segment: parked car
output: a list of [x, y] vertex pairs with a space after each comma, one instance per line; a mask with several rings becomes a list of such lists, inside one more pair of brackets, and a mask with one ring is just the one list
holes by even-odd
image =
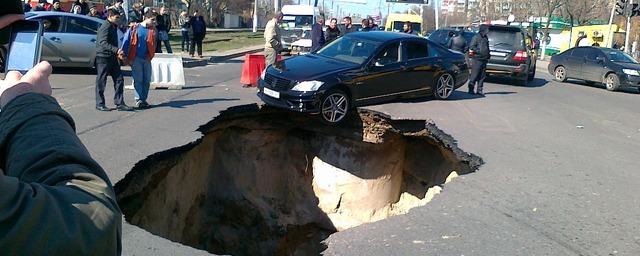
[[429, 36], [427, 38], [430, 40], [440, 44], [445, 47], [448, 47], [449, 39], [450, 41], [449, 33], [451, 32], [462, 33], [463, 38], [464, 38], [468, 45], [469, 45], [472, 39], [475, 35], [476, 33], [470, 31], [453, 29], [454, 28], [444, 28], [442, 29], [438, 29], [434, 31], [430, 32]]
[[491, 56], [487, 64], [486, 73], [492, 76], [500, 76], [518, 79], [521, 85], [526, 86], [528, 82], [533, 80], [535, 76], [537, 55], [536, 50], [537, 46], [533, 45], [533, 39], [520, 27], [500, 25], [481, 25], [489, 27], [488, 35], [490, 51]]
[[569, 49], [559, 54], [552, 56], [549, 64], [548, 69], [556, 81], [564, 82], [569, 78], [581, 80], [585, 81], [590, 84], [603, 83], [607, 90], [614, 91], [624, 87], [629, 88], [634, 88], [640, 92], [640, 63], [627, 54], [617, 49], [594, 47], [589, 46], [587, 47], [578, 47]]
[[454, 90], [466, 83], [468, 79], [468, 67], [462, 54], [452, 52], [441, 46], [424, 38], [398, 33], [377, 31], [351, 33], [339, 38], [316, 52], [283, 60], [266, 68], [258, 82], [258, 96], [268, 105], [300, 112], [319, 114], [324, 122], [333, 124], [342, 122], [353, 107], [384, 102], [395, 99], [431, 95], [438, 99], [447, 99]]
[[43, 43], [41, 59], [50, 62], [53, 66], [62, 67], [93, 67], [93, 63], [96, 53], [96, 39], [97, 31], [103, 21], [100, 19], [71, 13], [61, 12], [40, 11], [38, 12], [29, 12], [25, 14], [27, 20], [41, 20], [45, 26], [43, 38]]

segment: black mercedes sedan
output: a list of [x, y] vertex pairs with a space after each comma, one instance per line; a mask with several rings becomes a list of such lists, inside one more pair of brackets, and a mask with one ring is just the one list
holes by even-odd
[[603, 83], [608, 91], [615, 91], [623, 87], [630, 88], [640, 91], [640, 64], [630, 56], [619, 50], [609, 48], [593, 47], [578, 47], [569, 49], [552, 57], [548, 66], [549, 71], [556, 81], [564, 82], [568, 79], [584, 80], [589, 84]]
[[358, 32], [348, 34], [336, 40], [317, 51], [303, 56], [298, 56], [280, 61], [266, 68], [258, 82], [258, 96], [268, 105], [300, 112], [319, 114], [324, 122], [334, 124], [342, 122], [353, 107], [379, 103], [400, 98], [432, 96], [438, 99], [447, 99], [453, 91], [464, 84], [468, 79], [468, 68], [463, 55], [451, 51], [429, 40], [412, 35], [390, 32]]

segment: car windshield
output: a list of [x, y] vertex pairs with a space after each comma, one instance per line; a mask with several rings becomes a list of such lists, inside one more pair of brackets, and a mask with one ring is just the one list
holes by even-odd
[[603, 49], [604, 52], [612, 62], [629, 63], [638, 63], [637, 61], [627, 54], [621, 51], [617, 50]]
[[487, 36], [489, 40], [489, 45], [491, 48], [514, 49], [521, 48], [523, 44], [523, 37], [521, 33], [516, 31], [511, 30], [499, 29], [490, 29]]
[[358, 39], [346, 36], [347, 37], [342, 37], [334, 41], [317, 52], [318, 55], [336, 59], [361, 65], [371, 56], [380, 45], [380, 43]]
[[311, 15], [286, 15], [284, 16], [283, 17], [283, 27], [290, 28], [299, 28], [310, 27], [313, 23], [313, 16]]

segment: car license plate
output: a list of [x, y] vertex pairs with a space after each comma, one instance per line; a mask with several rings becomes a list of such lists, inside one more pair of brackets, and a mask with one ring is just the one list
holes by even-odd
[[279, 92], [275, 91], [272, 90], [265, 87], [263, 91], [263, 93], [274, 98], [280, 98], [280, 96]]
[[507, 53], [499, 52], [490, 52], [491, 57], [492, 56], [496, 56], [503, 57], [507, 56]]

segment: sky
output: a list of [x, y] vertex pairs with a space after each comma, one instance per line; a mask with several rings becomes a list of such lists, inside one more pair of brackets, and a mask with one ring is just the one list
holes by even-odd
[[[320, 6], [323, 2], [327, 9], [330, 9], [333, 1], [335, 11], [338, 5], [342, 11], [345, 15], [351, 13], [358, 13], [363, 16], [377, 14], [379, 5], [383, 16], [386, 16], [387, 10], [387, 2], [384, 0], [365, 0], [367, 4], [361, 4], [340, 2], [340, 0], [318, 0]], [[396, 11], [405, 11], [410, 8], [411, 5], [407, 4], [390, 4], [390, 12], [392, 13]], [[300, 4], [308, 4], [309, 0], [300, 0]], [[313, 4], [315, 0], [311, 0], [311, 4]]]

